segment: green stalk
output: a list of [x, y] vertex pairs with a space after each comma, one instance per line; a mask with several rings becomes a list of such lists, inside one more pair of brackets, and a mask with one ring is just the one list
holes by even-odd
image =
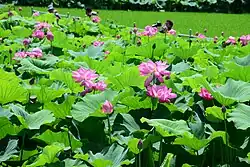
[[20, 156], [20, 161], [24, 160], [23, 159], [23, 153], [24, 147], [25, 135], [26, 135], [24, 130], [24, 133], [22, 137], [22, 142]]
[[166, 42], [167, 33], [165, 31], [165, 40], [164, 38], [165, 42], [164, 40], [165, 44]]
[[154, 52], [155, 48], [154, 50], [153, 48], [152, 53], [151, 59], [155, 58], [154, 57]]
[[213, 143], [212, 154], [212, 166], [216, 166], [214, 165], [214, 161], [215, 149], [215, 143]]
[[109, 140], [110, 145], [111, 143], [111, 128], [109, 114], [108, 117], [108, 126]]
[[70, 136], [69, 127], [68, 125], [68, 131], [67, 132], [69, 144], [70, 148], [71, 148], [70, 153], [70, 158], [72, 154], [72, 145]]
[[222, 164], [224, 164], [224, 156], [223, 149], [224, 151], [223, 146], [223, 140], [222, 142], [221, 140], [220, 145], [221, 149], [220, 147], [221, 152]]
[[159, 157], [159, 166], [162, 162], [163, 148], [163, 139], [161, 139], [160, 142]]
[[9, 54], [9, 63], [11, 66], [12, 59], [11, 58], [11, 54]]
[[225, 157], [226, 163], [229, 163], [228, 154], [228, 148], [229, 144], [227, 130], [226, 114], [226, 112], [223, 113], [224, 121], [224, 126], [226, 134], [226, 142], [225, 153]]
[[139, 163], [139, 167], [141, 167], [141, 150], [138, 155]]
[[52, 41], [51, 42], [51, 54], [53, 54], [53, 50]]

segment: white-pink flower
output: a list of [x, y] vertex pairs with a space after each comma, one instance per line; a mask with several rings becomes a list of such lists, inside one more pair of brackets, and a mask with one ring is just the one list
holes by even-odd
[[98, 41], [94, 41], [93, 44], [93, 46], [98, 47], [102, 46], [104, 43], [105, 42]]
[[176, 31], [173, 29], [172, 29], [167, 32], [171, 35], [176, 35]]
[[39, 30], [46, 29], [50, 29], [51, 25], [45, 22], [38, 22], [37, 24], [36, 22], [35, 29]]
[[101, 21], [100, 17], [96, 16], [94, 16], [93, 18], [92, 16], [92, 21], [95, 23], [99, 23]]
[[113, 111], [113, 106], [111, 102], [107, 100], [106, 100], [102, 106], [102, 112], [106, 114], [111, 114]]
[[203, 39], [207, 38], [206, 37], [206, 36], [202, 34], [198, 34], [198, 38]]
[[52, 32], [50, 31], [48, 31], [46, 36], [48, 40], [52, 42], [54, 40], [54, 36]]
[[43, 39], [45, 34], [44, 33], [43, 31], [39, 30], [35, 30], [32, 35], [32, 37], [38, 38], [39, 39]]
[[76, 71], [73, 71], [72, 73], [73, 75], [73, 79], [74, 77], [75, 81], [81, 83], [87, 81], [91, 81], [97, 79], [99, 76], [95, 71], [90, 69], [81, 68]]
[[33, 16], [39, 16], [40, 14], [38, 11], [36, 12], [35, 13], [34, 11]]
[[140, 64], [138, 68], [139, 68], [140, 74], [142, 76], [147, 76], [153, 74], [159, 81], [160, 82], [164, 82], [163, 77], [165, 76], [170, 77], [171, 72], [165, 69], [167, 69], [169, 65], [168, 66], [166, 62], [158, 61], [154, 63], [153, 61], [149, 60], [148, 62], [144, 62]]
[[228, 44], [236, 44], [236, 40], [235, 37], [230, 36], [226, 42]]
[[152, 36], [156, 35], [158, 31], [158, 29], [156, 27], [146, 26], [143, 32], [142, 31], [142, 35], [151, 37]]

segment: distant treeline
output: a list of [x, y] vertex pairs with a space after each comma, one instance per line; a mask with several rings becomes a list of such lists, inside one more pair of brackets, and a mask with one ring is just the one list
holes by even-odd
[[[148, 10], [154, 11], [158, 10], [173, 11], [180, 11], [199, 12], [197, 11], [204, 12], [210, 12], [233, 13], [250, 13], [250, 0], [52, 0], [18, 0], [16, 4], [22, 5], [43, 6], [47, 6], [52, 2], [58, 7], [77, 7], [82, 8], [84, 5], [90, 7], [97, 9], [103, 9], [126, 10], [143, 10], [150, 11]], [[13, 0], [0, 0], [0, 3], [12, 3]]]

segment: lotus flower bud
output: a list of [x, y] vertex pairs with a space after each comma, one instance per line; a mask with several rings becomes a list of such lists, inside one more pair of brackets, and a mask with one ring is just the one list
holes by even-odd
[[222, 106], [221, 110], [224, 114], [226, 112], [227, 108], [224, 106]]
[[143, 146], [143, 141], [140, 139], [138, 143], [137, 148], [140, 150], [142, 150]]

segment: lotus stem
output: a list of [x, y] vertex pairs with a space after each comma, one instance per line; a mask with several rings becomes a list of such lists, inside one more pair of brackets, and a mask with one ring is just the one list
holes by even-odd
[[163, 148], [163, 139], [161, 139], [160, 142], [159, 155], [159, 166], [162, 162]]
[[227, 164], [229, 162], [228, 155], [228, 148], [229, 144], [227, 130], [226, 114], [226, 113], [227, 112], [223, 112], [224, 122], [225, 133], [226, 141], [225, 154], [225, 158]]
[[20, 163], [23, 159], [23, 154], [24, 146], [25, 136], [26, 134], [24, 130], [24, 133], [22, 137], [22, 142], [20, 156]]
[[111, 129], [110, 120], [110, 116], [108, 114], [108, 127], [109, 141], [110, 145], [112, 141], [111, 140]]
[[69, 145], [71, 149], [70, 154], [70, 158], [72, 154], [72, 145], [70, 136], [69, 127], [68, 125], [68, 129], [67, 133], [68, 137]]
[[142, 167], [141, 164], [141, 150], [139, 154], [138, 155], [138, 160], [139, 158], [138, 162], [139, 160], [139, 165], [137, 166]]

